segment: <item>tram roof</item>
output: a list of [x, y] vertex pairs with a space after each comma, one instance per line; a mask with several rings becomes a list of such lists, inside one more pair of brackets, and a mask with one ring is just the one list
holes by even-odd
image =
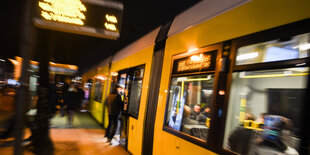
[[184, 30], [194, 26], [211, 19], [230, 10], [250, 1], [251, 0], [228, 0], [230, 1], [224, 0], [202, 0], [202, 1], [198, 3], [190, 8], [184, 11], [175, 17], [173, 22], [170, 28], [168, 33], [168, 37], [172, 36], [183, 31]]
[[110, 56], [103, 60], [98, 66], [104, 66], [108, 65], [110, 61], [115, 62], [116, 62], [122, 59], [138, 52], [142, 50], [155, 44], [155, 40], [160, 29], [160, 27], [158, 27], [149, 33], [141, 37], [141, 38], [117, 52], [116, 52], [114, 56]]
[[[168, 33], [168, 38], [183, 31], [189, 28], [211, 19], [230, 10], [250, 1], [251, 0], [231, 0], [229, 1], [225, 0], [203, 0], [200, 2], [176, 16], [173, 21]], [[108, 57], [102, 61], [97, 67], [104, 66], [108, 65], [110, 61], [116, 62], [122, 59], [140, 51], [146, 48], [155, 44], [155, 40], [160, 29], [159, 26], [152, 31], [148, 33], [139, 39], [117, 52], [112, 56]]]

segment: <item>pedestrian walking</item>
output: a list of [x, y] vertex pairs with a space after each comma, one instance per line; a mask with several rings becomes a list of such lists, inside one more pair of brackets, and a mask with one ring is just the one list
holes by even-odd
[[75, 84], [73, 83], [71, 83], [66, 93], [65, 92], [64, 103], [65, 104], [68, 115], [67, 127], [72, 127], [73, 121], [74, 113], [78, 107], [80, 102], [80, 99], [78, 95], [78, 91]]

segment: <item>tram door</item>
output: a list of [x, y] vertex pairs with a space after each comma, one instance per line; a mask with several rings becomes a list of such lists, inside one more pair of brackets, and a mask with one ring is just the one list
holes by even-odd
[[128, 117], [127, 113], [128, 99], [129, 88], [130, 76], [128, 73], [128, 69], [120, 71], [119, 70], [117, 84], [119, 86], [118, 91], [121, 96], [122, 100], [124, 104], [120, 118], [119, 125], [120, 143], [120, 144], [126, 148], [127, 148], [127, 131]]
[[119, 71], [118, 74], [118, 78], [117, 83], [120, 88], [118, 90], [122, 98], [124, 105], [120, 121], [120, 130], [119, 128], [120, 136], [120, 145], [124, 146], [127, 150], [128, 136], [129, 117], [134, 117], [132, 118], [138, 119], [140, 100], [142, 89], [142, 82], [144, 69], [144, 65], [136, 67], [135, 67]]

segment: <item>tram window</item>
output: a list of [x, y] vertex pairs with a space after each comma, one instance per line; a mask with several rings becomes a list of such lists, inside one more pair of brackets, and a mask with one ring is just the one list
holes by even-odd
[[97, 102], [102, 102], [102, 91], [104, 87], [103, 86], [103, 82], [101, 80], [97, 79], [95, 80], [94, 93], [94, 100], [99, 101]]
[[285, 60], [297, 59], [302, 58], [309, 57], [310, 55], [310, 33], [305, 33], [307, 34], [298, 35], [291, 38], [282, 39], [270, 41], [242, 47], [237, 50], [236, 65], [241, 65], [259, 63], [267, 62], [271, 62]]
[[118, 73], [114, 73], [114, 74], [113, 76], [113, 72], [111, 78], [111, 82], [110, 91], [109, 89], [110, 93], [116, 88], [117, 82], [117, 77]]
[[232, 83], [231, 88], [224, 140], [224, 148], [241, 154], [283, 154], [281, 152], [289, 151], [296, 155], [300, 141], [300, 132], [302, 108], [307, 82], [307, 77], [309, 72], [309, 68], [305, 67], [299, 68], [290, 68], [270, 70], [237, 72], [233, 73]]
[[140, 68], [134, 69], [132, 77], [132, 80], [130, 94], [129, 102], [128, 113], [132, 116], [136, 118], [138, 118], [139, 108], [141, 95], [142, 89], [143, 76], [144, 70], [144, 65], [143, 68]]
[[176, 77], [172, 78], [171, 83], [169, 95], [168, 110], [166, 126], [189, 135], [199, 138], [205, 141], [207, 140], [208, 132], [210, 125], [210, 114], [211, 110], [210, 107], [212, 103], [212, 98], [214, 83], [214, 75], [198, 75], [196, 76], [190, 76]]

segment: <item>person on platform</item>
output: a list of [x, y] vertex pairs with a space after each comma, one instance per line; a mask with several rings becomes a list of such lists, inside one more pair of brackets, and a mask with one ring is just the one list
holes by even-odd
[[105, 104], [108, 108], [109, 119], [109, 123], [106, 131], [105, 136], [106, 137], [108, 142], [111, 144], [111, 141], [114, 136], [115, 133], [117, 128], [118, 120], [119, 115], [121, 110], [123, 107], [123, 103], [120, 95], [118, 94], [117, 89], [116, 87], [112, 92], [107, 98], [105, 102]]
[[73, 120], [74, 114], [74, 113], [79, 106], [80, 100], [79, 96], [78, 95], [78, 91], [75, 84], [71, 83], [64, 97], [64, 103], [66, 107], [66, 109], [68, 113], [68, 120], [67, 127], [72, 127]]
[[85, 94], [85, 90], [84, 92], [82, 83], [78, 83], [76, 87], [77, 91], [78, 95], [77, 93], [79, 100], [78, 98], [79, 102], [79, 110], [82, 110], [83, 103]]

